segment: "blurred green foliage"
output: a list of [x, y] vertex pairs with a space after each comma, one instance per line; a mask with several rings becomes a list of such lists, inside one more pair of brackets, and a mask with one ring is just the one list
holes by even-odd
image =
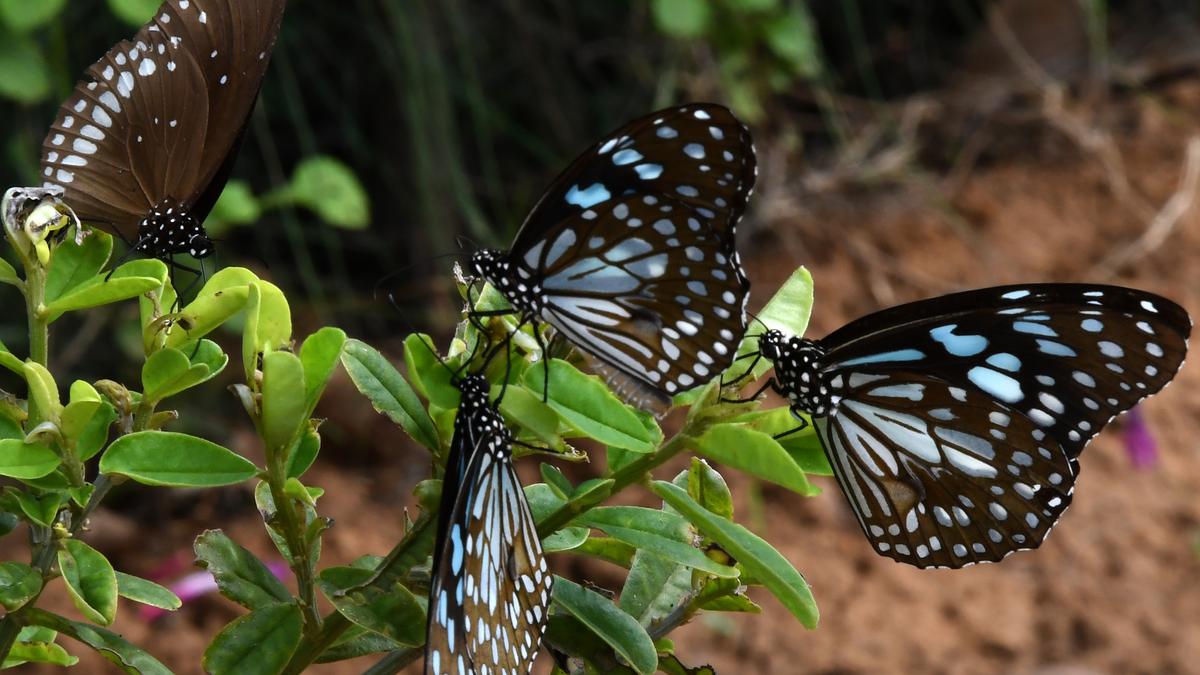
[[767, 96], [788, 90], [798, 82], [815, 80], [822, 71], [822, 59], [813, 20], [805, 3], [798, 0], [655, 0], [652, 5], [655, 24], [665, 35], [684, 40], [700, 40], [712, 46], [722, 87], [728, 96], [732, 106], [751, 122], [759, 122], [764, 118]]

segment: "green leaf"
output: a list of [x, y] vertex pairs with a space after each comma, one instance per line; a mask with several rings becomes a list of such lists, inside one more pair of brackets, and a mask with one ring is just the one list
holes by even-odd
[[105, 305], [136, 297], [144, 293], [161, 288], [167, 273], [166, 267], [161, 261], [153, 259], [143, 259], [129, 262], [116, 269], [111, 275], [97, 275], [89, 278], [46, 305], [46, 311], [51, 322], [67, 311], [72, 311]]
[[52, 527], [59, 509], [68, 497], [64, 492], [52, 492], [41, 495], [33, 495], [29, 493], [17, 491], [13, 493], [21, 511], [31, 520], [46, 527]]
[[193, 365], [185, 353], [177, 349], [166, 347], [150, 355], [143, 365], [142, 372], [143, 396], [146, 401], [155, 403], [205, 381], [212, 375], [207, 365], [202, 363]]
[[372, 654], [393, 651], [402, 648], [400, 644], [383, 636], [354, 625], [344, 633], [341, 639], [323, 652], [314, 662], [319, 663], [329, 663], [346, 660]]
[[342, 350], [347, 340], [346, 335], [342, 330], [330, 327], [324, 327], [308, 337], [301, 346], [300, 357], [303, 366], [305, 385], [306, 416], [311, 416], [341, 356]]
[[103, 403], [98, 410], [90, 419], [76, 439], [76, 453], [83, 462], [95, 456], [107, 443], [110, 425], [117, 419], [117, 414], [113, 406], [107, 403]]
[[154, 582], [121, 572], [116, 571], [117, 592], [120, 596], [142, 604], [173, 611], [178, 609], [182, 604], [181, 600], [170, 590]]
[[[657, 444], [654, 434], [645, 427], [637, 415], [617, 398], [598, 377], [585, 375], [565, 361], [555, 359], [550, 362], [549, 404], [567, 424], [593, 439], [605, 444], [640, 453], [652, 453]], [[524, 385], [534, 392], [543, 392], [545, 382], [543, 368], [529, 368], [524, 378]]]
[[64, 436], [72, 439], [77, 438], [85, 429], [92, 416], [104, 405], [103, 400], [92, 385], [82, 380], [77, 380], [70, 386], [70, 403], [65, 407], [61, 416], [60, 428]]
[[254, 464], [225, 448], [204, 439], [180, 433], [159, 431], [144, 431], [122, 436], [109, 446], [100, 461], [100, 472], [111, 475], [122, 475], [145, 485], [180, 487], [210, 487], [237, 484], [258, 474]]
[[71, 666], [77, 663], [79, 659], [67, 653], [61, 646], [53, 643], [57, 636], [57, 632], [38, 626], [25, 626], [20, 631], [16, 641], [0, 667], [7, 669], [26, 663], [44, 663], [61, 666]]
[[0, 563], [0, 605], [7, 611], [16, 610], [38, 595], [42, 587], [42, 576], [29, 565], [10, 561]]
[[198, 563], [212, 573], [222, 595], [247, 608], [253, 610], [292, 600], [289, 591], [277, 577], [251, 552], [235, 542], [220, 530], [207, 530], [196, 538], [194, 548]]
[[585, 542], [574, 550], [578, 554], [591, 556], [627, 569], [631, 567], [636, 550], [634, 547], [606, 536], [592, 535]]
[[[528, 431], [536, 440], [544, 443], [553, 448], [562, 446], [562, 441], [559, 435], [560, 424], [558, 415], [553, 408], [542, 402], [540, 396], [519, 385], [510, 384], [500, 400], [499, 408], [504, 418], [518, 429]], [[500, 385], [494, 385], [493, 390], [493, 401], [499, 394]]]
[[286, 474], [287, 478], [297, 478], [304, 474], [311, 466], [318, 454], [321, 446], [321, 438], [310, 422], [310, 427], [302, 434], [289, 453]]
[[212, 675], [277, 675], [285, 666], [298, 645], [301, 637], [302, 621], [300, 609], [293, 603], [280, 603], [255, 610], [231, 622], [215, 638], [205, 651], [202, 662], [204, 670]]
[[[806, 475], [833, 476], [832, 470], [814, 426], [809, 420], [804, 423], [797, 420], [787, 407], [778, 407], [767, 410], [756, 411], [736, 418], [732, 422], [744, 422], [751, 428], [773, 436], [785, 434], [776, 440], [791, 457]], [[796, 431], [802, 424], [806, 424], [804, 430]]]
[[265, 354], [263, 360], [261, 432], [267, 447], [276, 451], [286, 450], [291, 444], [302, 424], [308, 420], [305, 411], [305, 383], [302, 363], [296, 355], [281, 351]]
[[623, 612], [607, 599], [592, 591], [561, 577], [555, 576], [553, 586], [553, 600], [561, 608], [572, 615], [607, 643], [641, 675], [652, 675], [657, 667], [657, 652], [653, 642], [647, 632], [634, 618]]
[[703, 459], [693, 458], [689, 470], [681, 474], [672, 482], [677, 486], [685, 488], [691, 497], [711, 512], [727, 519], [732, 519], [733, 515], [732, 495], [723, 477]]
[[555, 496], [564, 501], [569, 498], [574, 491], [574, 488], [569, 481], [557, 467], [547, 463], [542, 463], [539, 468], [542, 477], [547, 485], [553, 492]]
[[0, 283], [6, 283], [17, 287], [21, 287], [22, 283], [15, 269], [4, 259], [0, 256]]
[[0, 475], [20, 479], [36, 479], [47, 475], [54, 471], [60, 464], [60, 459], [57, 453], [42, 444], [25, 444], [22, 440], [10, 439], [2, 439], [0, 443]]
[[109, 625], [114, 620], [117, 608], [117, 580], [112, 566], [102, 554], [78, 539], [67, 539], [58, 553], [58, 564], [68, 591], [77, 609], [89, 620], [102, 625]]
[[743, 527], [713, 514], [690, 498], [684, 490], [664, 481], [656, 481], [650, 486], [654, 492], [693, 523], [706, 536], [710, 538], [736, 559], [747, 572], [762, 583], [807, 628], [815, 628], [819, 614], [809, 586], [800, 573], [776, 550], [767, 542]]
[[[526, 486], [524, 490], [531, 514], [535, 522], [542, 520], [551, 513], [565, 504], [565, 500], [556, 495], [550, 487], [543, 483]], [[543, 552], [549, 553], [570, 550], [579, 546], [588, 538], [589, 534], [587, 527], [565, 527], [542, 539]]]
[[631, 567], [620, 595], [618, 605], [620, 609], [638, 620], [641, 625], [648, 628], [654, 622], [666, 616], [683, 602], [692, 589], [692, 572], [690, 568], [657, 555], [652, 550], [640, 549], [633, 556]]
[[365, 343], [351, 339], [345, 345], [341, 359], [348, 374], [360, 392], [370, 400], [374, 408], [402, 427], [413, 439], [428, 449], [435, 450], [439, 447], [438, 434], [431, 418], [410, 385], [380, 353]]
[[375, 574], [373, 570], [354, 567], [330, 567], [320, 573], [318, 583], [323, 593], [342, 615], [352, 622], [366, 629], [380, 634], [402, 645], [419, 646], [425, 642], [426, 604], [400, 583], [394, 583], [389, 590], [373, 584], [367, 584]]
[[738, 577], [738, 571], [734, 568], [719, 564], [709, 558], [692, 544], [694, 538], [688, 521], [674, 513], [642, 507], [630, 506], [613, 506], [592, 509], [575, 519], [572, 523], [602, 530], [615, 539], [680, 564], [720, 577]]
[[47, 421], [58, 423], [62, 411], [62, 407], [56, 382], [48, 370], [42, 365], [32, 361], [26, 361], [22, 367], [24, 376], [29, 388], [29, 410], [30, 426], [35, 426]]
[[780, 485], [800, 494], [810, 496], [817, 493], [790, 455], [769, 435], [741, 425], [725, 423], [710, 427], [697, 441], [697, 451], [708, 458], [763, 479]]
[[26, 435], [18, 422], [7, 417], [0, 416], [0, 439], [21, 440], [22, 442]]
[[651, 7], [656, 26], [664, 33], [674, 38], [694, 38], [702, 36], [706, 32], [710, 18], [710, 7], [707, 0], [653, 0]]
[[153, 16], [160, 4], [157, 0], [108, 0], [108, 4], [112, 12], [118, 17], [130, 24], [137, 26], [144, 24]]
[[290, 344], [292, 331], [290, 307], [282, 290], [273, 284], [264, 280], [259, 280], [254, 284], [258, 287], [260, 299], [255, 320], [257, 344], [259, 350], [266, 348], [273, 350], [283, 349]]
[[48, 304], [95, 277], [99, 274], [110, 257], [113, 246], [113, 236], [101, 230], [94, 230], [77, 245], [73, 237], [67, 237], [56, 247], [47, 272], [44, 301]]
[[805, 78], [813, 78], [819, 75], [822, 65], [817, 35], [811, 18], [805, 5], [801, 3], [789, 4], [787, 11], [766, 24], [764, 33], [766, 45], [780, 58], [788, 64], [793, 72]]
[[248, 183], [241, 180], [229, 180], [205, 221], [204, 225], [210, 236], [219, 236], [234, 226], [256, 223], [261, 217], [263, 209]]
[[51, 92], [51, 78], [48, 66], [37, 43], [29, 36], [6, 34], [0, 34], [0, 71], [6, 75], [0, 79], [0, 96], [25, 104], [37, 103], [47, 98]]
[[174, 315], [174, 322], [166, 340], [166, 346], [177, 347], [208, 334], [245, 307], [250, 285], [258, 281], [257, 276], [245, 268], [229, 267], [214, 273], [197, 294], [194, 300]]
[[[813, 284], [811, 275], [805, 267], [799, 267], [784, 283], [758, 315], [758, 320], [762, 323], [753, 326], [738, 351], [738, 356], [758, 352], [758, 337], [764, 330], [763, 325], [770, 329], [776, 329], [793, 336], [802, 336], [808, 326], [813, 300]], [[772, 365], [764, 359], [760, 359], [754, 368], [754, 379], [761, 377]], [[739, 375], [742, 371], [736, 370]]]
[[370, 222], [370, 206], [367, 193], [352, 170], [337, 159], [325, 156], [313, 156], [307, 158], [297, 167], [288, 190], [289, 197], [296, 203], [316, 212], [326, 223], [347, 229], [357, 230], [366, 228]]
[[457, 408], [460, 396], [458, 389], [451, 381], [451, 365], [442, 363], [433, 352], [432, 341], [426, 334], [410, 334], [404, 341], [404, 355], [407, 373], [412, 382], [414, 388], [433, 404], [445, 409]]
[[113, 632], [87, 624], [71, 621], [46, 611], [34, 608], [25, 610], [26, 618], [30, 623], [52, 629], [81, 642], [95, 650], [110, 661], [120, 666], [128, 673], [139, 673], [143, 675], [172, 675], [171, 671], [151, 656]]

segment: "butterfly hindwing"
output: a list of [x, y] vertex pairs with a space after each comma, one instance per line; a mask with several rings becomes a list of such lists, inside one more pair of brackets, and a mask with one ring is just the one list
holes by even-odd
[[540, 317], [595, 360], [600, 369], [607, 367], [623, 376], [625, 397], [649, 407], [669, 403], [669, 396], [705, 382], [729, 366], [744, 331], [744, 308], [747, 286], [740, 278], [740, 268], [722, 239], [677, 205], [664, 204], [651, 194], [634, 194], [590, 209], [545, 246], [540, 244], [526, 254], [525, 262], [544, 271], [541, 285], [544, 295]]
[[482, 386], [482, 402], [465, 391], [456, 422], [447, 477], [444, 488], [431, 584], [426, 652], [426, 673], [466, 675], [481, 672], [528, 672], [537, 653], [548, 610], [552, 578], [546, 566], [535, 525], [511, 459], [511, 438], [498, 412], [486, 400], [487, 387]]
[[1024, 414], [981, 392], [910, 371], [894, 371], [883, 374], [856, 373], [833, 387], [833, 395], [841, 399], [833, 416], [813, 419], [839, 483], [870, 542], [880, 554], [920, 567], [959, 567], [971, 563], [1000, 560], [1013, 551], [1037, 547], [1070, 502], [1075, 471], [1063, 448]]
[[1175, 375], [1185, 357], [1190, 321], [1185, 311], [1173, 302], [1145, 292], [1120, 287], [1078, 284], [1037, 284], [970, 291], [896, 307], [857, 320], [819, 341], [826, 351], [825, 373], [847, 375], [861, 371], [915, 371], [983, 392], [1021, 412], [1058, 441], [1074, 459], [1091, 438], [1116, 415], [1163, 388]]

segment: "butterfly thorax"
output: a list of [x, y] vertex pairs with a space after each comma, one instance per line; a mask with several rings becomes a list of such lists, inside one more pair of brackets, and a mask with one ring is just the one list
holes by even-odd
[[789, 337], [777, 330], [769, 330], [760, 339], [760, 348], [762, 356], [774, 364], [777, 389], [787, 399], [792, 407], [814, 416], [829, 416], [836, 405], [829, 383], [822, 374], [821, 367], [825, 354], [824, 349], [815, 341], [798, 337]]
[[502, 293], [516, 311], [523, 314], [539, 315], [544, 304], [541, 280], [524, 266], [514, 262], [502, 252], [494, 249], [483, 249], [474, 254], [469, 263], [473, 274], [486, 280]]
[[481, 439], [488, 439], [487, 447], [497, 459], [507, 459], [511, 454], [512, 435], [500, 414], [489, 400], [489, 386], [484, 376], [479, 374], [468, 375], [458, 386], [461, 395], [458, 414], [455, 419], [456, 435], [461, 433], [471, 446], [475, 446]]
[[138, 238], [134, 248], [155, 257], [186, 253], [198, 259], [210, 256], [213, 250], [212, 242], [200, 222], [192, 215], [183, 203], [168, 196], [154, 206], [139, 224]]

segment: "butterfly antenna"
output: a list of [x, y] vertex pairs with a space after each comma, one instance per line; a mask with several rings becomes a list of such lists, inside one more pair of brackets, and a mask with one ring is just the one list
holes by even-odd
[[431, 344], [427, 343], [424, 338], [411, 323], [396, 301], [393, 295], [389, 293], [387, 297], [389, 301], [408, 329], [410, 334], [418, 336], [418, 341], [429, 350], [431, 354], [447, 371], [451, 376], [452, 381], [459, 381], [459, 372], [450, 367]]
[[[417, 267], [419, 263], [415, 262], [410, 264], [403, 266], [385, 275], [378, 280], [373, 287], [372, 297], [377, 297], [382, 286], [387, 282]], [[453, 252], [436, 255], [428, 259], [430, 262], [443, 259], [450, 258], [462, 257], [464, 253], [458, 252]]]

